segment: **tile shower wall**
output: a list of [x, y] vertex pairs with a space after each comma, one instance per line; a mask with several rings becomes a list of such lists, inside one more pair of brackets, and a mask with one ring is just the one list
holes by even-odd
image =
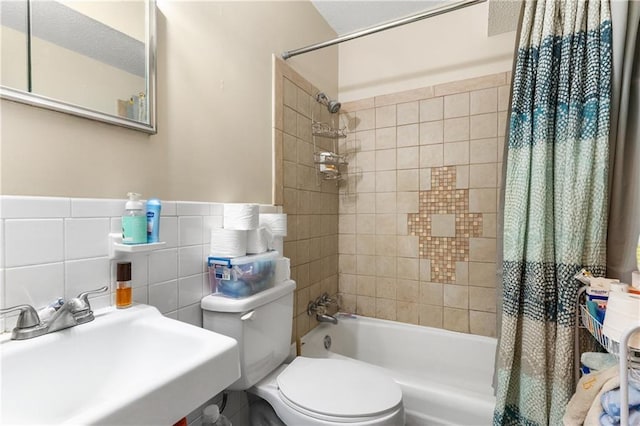
[[[119, 254], [115, 260], [109, 259], [107, 237], [110, 232], [121, 232], [121, 217], [125, 200], [3, 196], [0, 200], [0, 306], [5, 307], [26, 303], [41, 307], [60, 297], [71, 298], [84, 291], [110, 285], [111, 293], [90, 298], [94, 308], [106, 307], [114, 303], [113, 287], [116, 261], [126, 260], [132, 262], [133, 301], [155, 306], [166, 316], [199, 326], [203, 325], [199, 299], [210, 292], [206, 269], [211, 227], [222, 226], [223, 204], [213, 203], [163, 201], [159, 238], [167, 243], [162, 249], [148, 253], [130, 255]], [[16, 315], [6, 318], [4, 329], [8, 331], [15, 325]], [[261, 206], [261, 211], [276, 211], [272, 206]]]
[[317, 177], [314, 161], [314, 152], [332, 150], [332, 141], [315, 137], [315, 146], [311, 131], [312, 121], [337, 122], [339, 116], [330, 113], [312, 97], [320, 91], [302, 77], [281, 60], [274, 57], [274, 125], [273, 130], [275, 171], [274, 204], [283, 205], [283, 212], [288, 215], [288, 234], [284, 243], [284, 255], [290, 259], [292, 277], [297, 283], [294, 312], [293, 339], [300, 337], [316, 325], [316, 320], [306, 314], [307, 303], [325, 292], [335, 296], [338, 290], [338, 187], [334, 181], [323, 181]]
[[342, 120], [348, 127], [348, 138], [341, 142], [340, 153], [349, 156], [349, 173], [339, 197], [339, 289], [344, 309], [368, 316], [491, 336], [495, 336], [496, 298], [495, 281], [496, 259], [496, 222], [509, 91], [510, 72], [488, 76], [351, 102], [343, 106]]

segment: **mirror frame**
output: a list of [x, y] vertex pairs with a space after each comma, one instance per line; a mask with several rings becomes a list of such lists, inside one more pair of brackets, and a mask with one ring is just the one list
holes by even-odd
[[146, 46], [146, 53], [148, 60], [147, 79], [148, 93], [147, 100], [148, 104], [147, 108], [149, 120], [148, 124], [94, 110], [37, 94], [15, 89], [0, 85], [0, 98], [32, 106], [64, 113], [140, 131], [151, 134], [157, 134], [156, 99], [156, 41], [157, 37], [156, 24], [156, 0], [148, 0], [147, 8], [148, 24]]

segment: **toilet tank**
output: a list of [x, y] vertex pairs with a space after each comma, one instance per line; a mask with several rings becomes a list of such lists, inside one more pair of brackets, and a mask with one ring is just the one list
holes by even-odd
[[246, 390], [270, 373], [286, 359], [290, 351], [293, 310], [293, 295], [296, 285], [294, 281], [288, 280], [244, 299], [235, 299], [216, 294], [204, 297], [201, 302], [204, 328], [236, 339], [238, 343], [240, 355], [241, 377], [227, 389], [234, 390]]

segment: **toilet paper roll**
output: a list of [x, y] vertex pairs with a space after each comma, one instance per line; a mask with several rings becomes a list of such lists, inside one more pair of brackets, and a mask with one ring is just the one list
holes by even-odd
[[223, 226], [225, 229], [248, 230], [256, 230], [259, 226], [259, 206], [256, 204], [245, 204], [237, 203], [235, 204], [224, 204], [224, 219]]
[[259, 214], [259, 220], [260, 226], [264, 226], [268, 227], [273, 235], [283, 237], [287, 236], [287, 214], [280, 214], [270, 213], [268, 214]]
[[220, 257], [234, 257], [245, 256], [247, 253], [247, 231], [243, 230], [228, 229], [222, 228], [212, 228], [211, 232], [210, 253], [211, 256]]
[[[614, 341], [619, 342], [623, 333], [631, 327], [640, 325], [640, 295], [620, 292], [610, 292], [604, 322], [602, 330], [603, 334]], [[629, 345], [640, 350], [640, 333], [635, 333], [629, 341]]]
[[245, 231], [247, 232], [247, 241], [246, 248], [247, 254], [257, 254], [266, 252], [269, 248], [269, 244], [271, 240], [271, 234], [269, 230], [265, 227], [259, 227], [258, 229]]
[[290, 279], [290, 259], [285, 257], [277, 259], [275, 267], [274, 280], [275, 283], [279, 283]]
[[271, 249], [272, 249], [278, 252], [282, 255], [284, 254], [284, 250], [283, 246], [284, 240], [283, 242], [283, 237], [278, 236], [274, 236], [272, 239]]

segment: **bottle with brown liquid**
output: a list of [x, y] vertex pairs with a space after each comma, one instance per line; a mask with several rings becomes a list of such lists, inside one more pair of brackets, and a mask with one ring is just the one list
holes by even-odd
[[116, 308], [126, 308], [132, 305], [131, 271], [131, 262], [119, 262], [117, 265], [116, 299]]

